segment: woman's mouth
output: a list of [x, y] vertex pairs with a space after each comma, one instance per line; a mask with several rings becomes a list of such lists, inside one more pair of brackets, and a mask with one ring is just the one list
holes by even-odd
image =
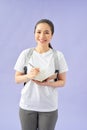
[[38, 40], [42, 43], [43, 43], [47, 41], [48, 40], [40, 39]]

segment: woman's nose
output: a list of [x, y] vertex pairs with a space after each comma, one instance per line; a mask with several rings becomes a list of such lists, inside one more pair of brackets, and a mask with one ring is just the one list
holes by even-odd
[[43, 33], [42, 32], [40, 36], [41, 38], [45, 37], [45, 34]]

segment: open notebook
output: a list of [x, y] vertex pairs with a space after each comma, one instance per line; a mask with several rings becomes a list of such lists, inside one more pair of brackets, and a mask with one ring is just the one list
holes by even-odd
[[[41, 69], [39, 73], [34, 79], [35, 80], [41, 81], [41, 82], [45, 80], [52, 75], [53, 75], [53, 72], [50, 70], [49, 69], [48, 65], [45, 69]], [[29, 64], [30, 66], [34, 68], [34, 67], [30, 62]]]
[[49, 72], [46, 70], [41, 70], [40, 72], [34, 79], [42, 82], [43, 81], [45, 80], [53, 74], [54, 73]]

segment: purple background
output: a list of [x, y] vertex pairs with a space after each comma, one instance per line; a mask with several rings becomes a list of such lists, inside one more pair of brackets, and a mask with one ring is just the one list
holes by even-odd
[[14, 79], [14, 66], [18, 56], [22, 50], [31, 47], [35, 46], [36, 44], [34, 40], [34, 35], [33, 33], [35, 24], [38, 20], [42, 18], [46, 18], [51, 19], [54, 23], [55, 27], [55, 31], [54, 36], [51, 43], [54, 48], [63, 52], [67, 61], [69, 67], [69, 71], [67, 74], [67, 82], [65, 88], [58, 88], [59, 96], [59, 118], [56, 126], [56, 130], [87, 130], [87, 68], [87, 56], [86, 58], [87, 52], [87, 2], [83, 0], [82, 1], [78, 0], [65, 0], [67, 1], [61, 0], [5, 0], [0, 0], [0, 130], [21, 130], [18, 112], [19, 108], [20, 92], [23, 86], [24, 85], [19, 85], [15, 84]]

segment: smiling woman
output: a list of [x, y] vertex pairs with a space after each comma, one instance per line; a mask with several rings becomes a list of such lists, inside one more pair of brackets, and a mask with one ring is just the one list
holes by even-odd
[[[49, 44], [52, 37], [52, 32], [51, 32], [50, 26], [47, 23], [40, 23], [39, 25], [38, 24], [36, 30], [35, 30], [35, 39], [37, 43], [37, 48], [39, 49], [40, 48], [40, 50], [42, 50], [43, 51], [46, 50], [46, 51], [49, 50]], [[43, 50], [43, 49], [45, 49]]]
[[[39, 130], [54, 130], [57, 121], [58, 115], [58, 100], [57, 102], [58, 96], [57, 91], [57, 87], [61, 87], [65, 85], [66, 79], [66, 72], [68, 69], [68, 67], [63, 54], [62, 52], [58, 51], [55, 50], [57, 55], [58, 61], [58, 65], [57, 63], [59, 73], [56, 74], [55, 72], [54, 53], [54, 49], [51, 48], [50, 42], [53, 36], [54, 30], [54, 26], [52, 22], [50, 20], [46, 19], [42, 19], [38, 22], [37, 22], [34, 30], [34, 34], [36, 43], [36, 47], [34, 47], [33, 52], [31, 56], [28, 60], [27, 63], [29, 64], [26, 64], [26, 55], [27, 57], [30, 50], [30, 48], [23, 51], [20, 55], [14, 67], [16, 71], [15, 74], [15, 81], [18, 83], [22, 83], [26, 82], [26, 84], [22, 90], [20, 104], [20, 118], [21, 122], [22, 130], [37, 130], [37, 126]], [[45, 74], [50, 74], [47, 78], [46, 80], [42, 81], [37, 80], [38, 75], [43, 72], [43, 69]], [[24, 70], [25, 64], [27, 67], [27, 73], [25, 74]], [[57, 80], [55, 82], [55, 79], [59, 79]], [[33, 121], [33, 125], [32, 123]]]
[[[37, 37], [38, 36], [39, 36], [39, 39], [43, 44], [43, 40], [46, 40], [44, 41], [45, 43], [47, 40], [48, 39], [45, 39], [43, 39], [43, 36], [48, 38], [49, 39], [48, 40], [51, 40], [52, 37], [54, 32], [54, 26], [52, 22], [50, 20], [46, 19], [40, 19], [42, 20], [38, 21], [35, 27], [34, 32], [36, 34], [38, 33], [39, 34], [34, 36], [36, 37], [35, 38], [38, 44]], [[50, 45], [50, 41], [49, 41], [48, 42], [50, 48], [52, 48], [51, 43]]]

